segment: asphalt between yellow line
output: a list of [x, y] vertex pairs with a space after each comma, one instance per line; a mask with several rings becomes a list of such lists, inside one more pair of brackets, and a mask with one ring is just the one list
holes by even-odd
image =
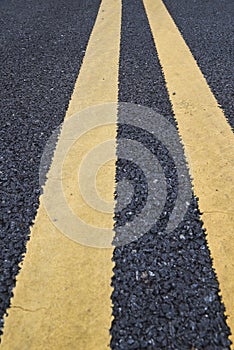
[[[73, 349], [86, 350], [108, 349], [110, 341], [109, 329], [111, 325], [112, 313], [111, 297], [112, 290], [110, 285], [113, 265], [112, 261], [113, 249], [97, 249], [80, 245], [64, 236], [51, 222], [43, 205], [43, 195], [35, 222], [31, 230], [31, 239], [27, 247], [27, 254], [24, 261], [22, 270], [18, 276], [11, 307], [9, 311], [9, 316], [5, 318], [4, 334], [2, 340], [1, 348], [8, 350], [49, 349]], [[74, 114], [90, 106], [110, 102], [117, 102], [118, 94], [118, 73], [121, 19], [121, 0], [103, 0], [89, 41], [85, 56], [68, 109], [65, 120]], [[115, 174], [114, 163], [108, 177], [103, 169], [99, 171], [99, 192], [106, 192], [107, 187], [113, 200]], [[108, 215], [103, 218], [104, 225], [113, 227], [113, 215]], [[114, 139], [116, 135], [116, 128], [113, 124], [109, 129], [109, 136]], [[84, 146], [88, 144], [92, 137], [92, 133], [84, 136]], [[63, 135], [62, 131], [58, 145], [62, 142]], [[49, 174], [48, 184], [51, 179]], [[110, 170], [110, 164], [106, 165]], [[71, 168], [76, 165], [70, 164]], [[71, 156], [69, 162], [73, 161]]]
[[[233, 295], [234, 287], [234, 187], [233, 183], [234, 167], [234, 139], [232, 131], [198, 66], [166, 8], [161, 0], [144, 0], [144, 4], [160, 61], [164, 74], [170, 98], [178, 125], [179, 131], [185, 150], [193, 182], [195, 194], [199, 197], [199, 206], [202, 213], [202, 219], [207, 230], [207, 239], [220, 286], [222, 298], [226, 308], [227, 322], [234, 333], [234, 299]], [[230, 339], [234, 342], [233, 334]]]

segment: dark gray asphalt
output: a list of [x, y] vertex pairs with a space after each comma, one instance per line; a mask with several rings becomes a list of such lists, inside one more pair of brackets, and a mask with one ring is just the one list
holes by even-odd
[[[22, 259], [29, 233], [29, 227], [36, 214], [40, 189], [38, 180], [40, 159], [45, 144], [54, 129], [62, 122], [98, 9], [100, 0], [43, 0], [36, 4], [33, 0], [0, 0], [0, 63], [0, 125], [0, 181], [1, 205], [0, 230], [0, 318], [8, 306], [19, 264]], [[116, 264], [113, 285], [115, 289], [112, 297], [114, 305], [113, 313], [115, 317], [111, 332], [113, 350], [146, 349], [176, 349], [180, 350], [229, 349], [228, 330], [223, 313], [224, 309], [218, 295], [218, 288], [197, 207], [197, 200], [193, 198], [185, 219], [175, 231], [169, 235], [162, 231], [170, 213], [170, 205], [161, 221], [136, 242], [115, 249], [114, 258]], [[165, 1], [208, 80], [219, 102], [223, 106], [230, 123], [234, 125], [232, 114], [233, 98], [231, 55], [231, 14], [234, 4], [229, 0], [208, 2], [204, 5], [202, 0], [181, 1], [176, 3], [170, 0]], [[175, 126], [175, 122], [141, 0], [123, 0], [123, 14], [119, 84], [119, 101], [136, 103], [155, 109]], [[124, 127], [119, 127], [119, 138], [127, 138], [132, 131], [134, 139], [140, 140], [153, 151], [155, 146], [151, 139], [138, 130], [128, 130]], [[135, 169], [134, 178], [139, 184], [138, 203], [144, 203], [146, 191], [144, 174]], [[121, 179], [125, 168], [130, 172], [135, 165], [118, 160], [117, 179]], [[130, 219], [122, 215], [117, 224], [123, 224]], [[177, 191], [175, 185], [172, 189], [171, 195]], [[162, 155], [162, 161], [166, 161], [166, 156]]]
[[163, 0], [173, 18], [176, 24], [180, 30], [186, 42], [198, 63], [200, 68], [204, 75], [210, 87], [218, 102], [224, 111], [224, 112], [234, 130], [234, 64], [234, 5], [232, 0], [216, 0], [212, 1], [192, 0], [188, 1], [184, 0], [175, 1], [171, 0]]
[[52, 132], [63, 120], [68, 104], [79, 70], [101, 0], [44, 0], [37, 2], [30, 0], [0, 0], [0, 26], [1, 30], [0, 39], [0, 121], [1, 125], [0, 132], [0, 193], [1, 197], [0, 238], [0, 316], [1, 319], [8, 305], [18, 268], [18, 264], [22, 259], [29, 232], [29, 227], [36, 214], [40, 190], [39, 183], [39, 171], [40, 159], [45, 145]]
[[[169, 234], [165, 232], [164, 226], [170, 215], [169, 205], [160, 223], [156, 225], [146, 234], [135, 242], [115, 249], [114, 257], [115, 265], [113, 283], [115, 289], [112, 297], [114, 306], [114, 319], [111, 332], [112, 336], [112, 349], [175, 349], [179, 350], [204, 349], [229, 349], [228, 336], [229, 332], [223, 314], [224, 308], [218, 295], [218, 286], [212, 266], [211, 260], [197, 206], [197, 200], [193, 197], [187, 214], [177, 229]], [[123, 0], [121, 50], [119, 81], [119, 96], [120, 102], [130, 102], [153, 108], [175, 125], [174, 119], [161, 70], [150, 31], [146, 15], [141, 0], [130, 1]], [[121, 126], [118, 135], [119, 139], [126, 138], [136, 139], [150, 149], [156, 155], [157, 142], [153, 145], [152, 139], [142, 131]], [[129, 180], [129, 173], [136, 170], [130, 163], [123, 160], [118, 162], [117, 175], [117, 181], [124, 177]], [[126, 221], [131, 221], [131, 217], [123, 219], [119, 213], [117, 219], [117, 225], [124, 225]], [[144, 182], [142, 182], [143, 189], [139, 195], [145, 200]], [[197, 8], [202, 7], [201, 2], [197, 1], [196, 15], [200, 16]], [[167, 161], [165, 153], [161, 160]], [[175, 184], [173, 191], [176, 195], [177, 189]], [[206, 52], [204, 48], [201, 55], [205, 56]], [[119, 114], [119, 123], [123, 123]], [[157, 121], [152, 119], [152, 124]]]

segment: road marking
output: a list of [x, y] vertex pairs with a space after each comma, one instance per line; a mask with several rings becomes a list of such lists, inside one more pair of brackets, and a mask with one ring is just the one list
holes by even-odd
[[[80, 245], [64, 236], [51, 222], [42, 204], [43, 195], [40, 199], [40, 205], [36, 218], [35, 223], [31, 229], [31, 239], [27, 247], [27, 254], [24, 261], [22, 270], [18, 276], [12, 306], [9, 310], [9, 316], [5, 318], [4, 334], [2, 338], [2, 348], [11, 350], [46, 349], [72, 349], [93, 350], [109, 348], [110, 338], [109, 330], [111, 325], [112, 313], [111, 297], [112, 289], [110, 285], [113, 266], [112, 260], [113, 249], [97, 249]], [[88, 107], [109, 102], [117, 102], [118, 96], [118, 75], [121, 21], [121, 0], [103, 0], [93, 29], [65, 119]], [[115, 180], [115, 164], [108, 162], [106, 166], [110, 176], [106, 177], [106, 172], [101, 169], [98, 173], [99, 192], [106, 192], [106, 188], [111, 192], [107, 197], [113, 199]], [[107, 227], [113, 227], [113, 215], [106, 215], [103, 219]], [[110, 132], [112, 138], [116, 138], [116, 127], [113, 123]], [[86, 145], [92, 137], [92, 133], [88, 136], [84, 135]], [[62, 141], [63, 135], [62, 131], [57, 147]]]
[[[178, 125], [180, 136], [185, 147], [185, 151], [193, 180], [194, 192], [199, 198], [199, 206], [202, 213], [202, 219], [207, 230], [207, 238], [213, 261], [213, 265], [217, 274], [223, 300], [228, 317], [227, 321], [230, 328], [234, 333], [234, 300], [233, 296], [234, 286], [234, 189], [233, 181], [234, 169], [234, 139], [232, 131], [197, 64], [166, 8], [161, 0], [144, 0], [144, 4], [157, 50], [164, 74], [170, 98]], [[234, 336], [230, 338], [234, 343]]]

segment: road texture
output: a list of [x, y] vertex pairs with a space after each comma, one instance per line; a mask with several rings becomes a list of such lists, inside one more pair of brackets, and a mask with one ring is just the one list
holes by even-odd
[[[160, 227], [151, 231], [139, 240], [127, 246], [116, 249], [114, 257], [116, 264], [113, 282], [115, 290], [113, 296], [115, 317], [112, 330], [112, 345], [114, 349], [156, 349], [172, 348], [179, 349], [189, 349], [193, 347], [200, 349], [224, 348], [228, 346], [226, 335], [227, 330], [223, 316], [223, 308], [218, 295], [218, 287], [212, 267], [197, 206], [197, 200], [193, 198], [185, 220], [181, 223], [180, 227], [169, 236], [165, 233], [159, 235]], [[122, 32], [119, 87], [120, 101], [126, 101], [150, 107], [158, 111], [169, 119], [174, 120], [164, 81], [146, 16], [141, 1], [136, 1], [130, 4], [124, 0], [123, 5]], [[146, 142], [143, 134], [140, 142]], [[142, 277], [136, 278], [137, 273]]]
[[100, 1], [92, 2], [92, 7], [88, 1], [81, 2], [67, 1], [57, 3], [44, 1], [37, 5], [32, 1], [11, 2], [1, 1], [1, 90], [1, 180], [1, 264], [1, 318], [8, 306], [19, 264], [25, 251], [31, 223], [35, 217], [40, 193], [39, 174], [40, 159], [46, 143], [52, 132], [63, 120], [89, 38], [97, 13]]
[[228, 119], [231, 126], [234, 127], [233, 114], [233, 80], [234, 76], [233, 63], [234, 52], [233, 23], [234, 9], [231, 1], [216, 2], [212, 3], [208, 1], [201, 5], [200, 1], [195, 1], [187, 2], [182, 0], [176, 3], [170, 0], [164, 0], [167, 7], [184, 38], [199, 66], [218, 102], [224, 111], [225, 115]]
[[[38, 209], [40, 192], [39, 177], [40, 160], [47, 140], [55, 129], [63, 120], [97, 15], [100, 1], [42, 1], [36, 5], [33, 1], [4, 1], [0, 1], [1, 85], [0, 94], [1, 132], [0, 174], [1, 188], [0, 294], [1, 326], [4, 332], [3, 317], [9, 305], [21, 261], [25, 253], [31, 225]], [[134, 242], [115, 248], [113, 258], [115, 264], [112, 285], [114, 289], [112, 296], [114, 318], [111, 329], [111, 349], [186, 349], [230, 349], [229, 331], [224, 314], [224, 306], [220, 298], [218, 281], [212, 266], [212, 261], [199, 211], [197, 198], [193, 195], [187, 212], [177, 229], [168, 234], [163, 230], [171, 211], [170, 204], [177, 195], [177, 185], [172, 163], [166, 153], [157, 153], [158, 142], [138, 128], [130, 129], [124, 124], [119, 113], [118, 141], [130, 136], [141, 143], [159, 158], [162, 164], [168, 165], [169, 200], [159, 221], [144, 235]], [[189, 4], [182, 0], [176, 3], [166, 0], [165, 4], [184, 38], [219, 103], [222, 107], [229, 122], [233, 128], [233, 25], [232, 20], [234, 7], [231, 0], [206, 2], [192, 0]], [[173, 125], [177, 126], [142, 0], [127, 1], [123, 0], [119, 68], [119, 102], [126, 102], [148, 107], [157, 112]], [[131, 163], [125, 160], [118, 160], [116, 173], [117, 181], [127, 177], [130, 182], [139, 181], [136, 193], [136, 206], [132, 205], [129, 211], [116, 212], [116, 225], [120, 226], [132, 221], [132, 215], [141, 212], [147, 191], [144, 174]]]

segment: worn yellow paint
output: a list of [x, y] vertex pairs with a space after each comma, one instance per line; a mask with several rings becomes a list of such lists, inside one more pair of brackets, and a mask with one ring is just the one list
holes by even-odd
[[[43, 205], [43, 194], [40, 199], [40, 206], [33, 226], [31, 230], [31, 237], [22, 269], [18, 277], [11, 308], [9, 310], [9, 316], [5, 318], [4, 334], [2, 340], [1, 348], [7, 350], [27, 350], [31, 349], [44, 350], [75, 349], [86, 350], [108, 349], [110, 340], [109, 330], [111, 323], [111, 280], [113, 264], [111, 260], [113, 249], [97, 249], [80, 245], [64, 236], [52, 223]], [[103, 0], [88, 44], [85, 56], [74, 90], [66, 116], [65, 120], [74, 114], [90, 106], [110, 102], [117, 102], [118, 90], [118, 71], [120, 36], [121, 10], [121, 0]], [[103, 187], [111, 192], [108, 196], [113, 202], [114, 182], [114, 168], [107, 177], [105, 172], [101, 171], [99, 182]], [[113, 215], [107, 215], [102, 218], [107, 227], [113, 227]], [[72, 169], [78, 165], [68, 163], [77, 161], [73, 157], [67, 157], [67, 167]], [[115, 138], [116, 134], [115, 125], [109, 127], [109, 138]], [[92, 138], [92, 133], [83, 136], [83, 144], [88, 143]], [[62, 142], [63, 134], [63, 129], [57, 146]], [[98, 136], [103, 134], [97, 132], [95, 137], [98, 144]], [[50, 181], [50, 171], [45, 190]]]
[[[112, 196], [110, 196], [110, 194], [113, 189], [111, 188], [109, 183], [109, 187], [103, 188], [102, 182], [100, 180], [105, 176], [111, 177], [111, 178], [115, 177], [115, 162], [112, 161], [114, 160], [110, 160], [104, 164], [98, 169], [97, 177], [96, 181], [97, 191], [100, 197], [107, 202], [113, 201], [112, 200]], [[114, 169], [114, 173], [113, 171]]]
[[[101, 183], [105, 192], [108, 187], [110, 190], [109, 196], [112, 196], [112, 202], [110, 205], [109, 212], [99, 212], [94, 208], [90, 207], [83, 197], [79, 189], [77, 178], [77, 170], [80, 166], [86, 154], [97, 145], [109, 140], [115, 140], [116, 136], [116, 130], [115, 125], [111, 124], [103, 127], [96, 128], [85, 134], [74, 144], [64, 162], [63, 169], [63, 184], [64, 194], [66, 198], [66, 202], [77, 216], [84, 221], [95, 227], [112, 228], [113, 226], [113, 213], [114, 209], [113, 200], [113, 192], [115, 175], [115, 162], [112, 162], [111, 177], [107, 177], [104, 172], [102, 177], [97, 180]], [[87, 179], [87, 184], [79, 184], [83, 189], [84, 191], [89, 192], [89, 179], [87, 175], [91, 174], [95, 175], [95, 169], [92, 169], [92, 164], [96, 165], [88, 157], [88, 164], [84, 166], [84, 171], [86, 175], [82, 176], [82, 179]], [[106, 181], [105, 182], [105, 178], [110, 180]], [[113, 111], [117, 114], [117, 110]], [[74, 194], [70, 197], [70, 193]], [[73, 166], [74, 162], [76, 166]]]
[[213, 260], [213, 264], [218, 277], [222, 297], [226, 308], [227, 320], [232, 332], [234, 332], [234, 299], [233, 295], [234, 287], [234, 185], [233, 181], [234, 169], [234, 139], [232, 131], [214, 97], [196, 62], [166, 8], [161, 0], [143, 0], [154, 39], [160, 62], [164, 73], [168, 91], [178, 125], [180, 135], [184, 144], [193, 182], [195, 194], [199, 197], [199, 206], [202, 213], [202, 219], [207, 230], [207, 239]]

